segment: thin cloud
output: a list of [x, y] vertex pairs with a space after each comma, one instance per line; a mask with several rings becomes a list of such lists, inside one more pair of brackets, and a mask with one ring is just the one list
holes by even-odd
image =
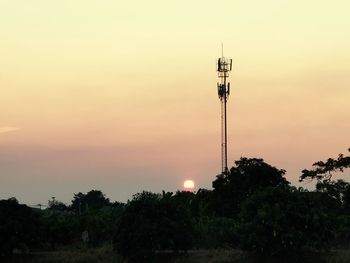
[[17, 127], [13, 127], [5, 126], [4, 127], [0, 127], [0, 133], [5, 133], [19, 130], [21, 129]]

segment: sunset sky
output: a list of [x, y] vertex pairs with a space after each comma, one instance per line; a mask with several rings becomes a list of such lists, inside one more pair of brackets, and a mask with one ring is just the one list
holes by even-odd
[[297, 183], [301, 169], [310, 168], [313, 162], [345, 153], [350, 144], [350, 2], [343, 0], [292, 0], [188, 1], [50, 0], [0, 0], [0, 199], [15, 196], [21, 202], [29, 204], [45, 203], [53, 196], [68, 204], [74, 193], [100, 189], [112, 200], [125, 201], [140, 190], [163, 191], [182, 190], [184, 179], [193, 179], [197, 188], [211, 188], [211, 183], [221, 170], [220, 153], [220, 104], [217, 94], [216, 60], [221, 54], [221, 43], [224, 43], [224, 55], [233, 59], [233, 70], [230, 76], [231, 94], [228, 103], [229, 153], [229, 167], [242, 156], [263, 158], [270, 164], [287, 170], [287, 179], [297, 186], [309, 186]]

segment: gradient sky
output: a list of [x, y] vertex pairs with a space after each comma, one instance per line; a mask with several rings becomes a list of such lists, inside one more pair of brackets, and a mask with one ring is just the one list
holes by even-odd
[[234, 67], [230, 77], [231, 91], [228, 108], [229, 120], [229, 166], [241, 156], [260, 157], [273, 165], [287, 170], [287, 179], [296, 185], [301, 169], [310, 167], [313, 162], [345, 152], [350, 145], [350, 28], [350, 1], [306, 0], [178, 1], [58, 0], [0, 0], [0, 198], [18, 197], [19, 201], [30, 204], [45, 203], [53, 196], [62, 201], [69, 202], [74, 193], [100, 189], [113, 200], [125, 201], [138, 191], [149, 190], [157, 192], [180, 190], [185, 179], [192, 178], [198, 187], [210, 188], [216, 174], [220, 173], [220, 104], [217, 96], [215, 62], [221, 54], [221, 43], [224, 43], [225, 55], [233, 59]]

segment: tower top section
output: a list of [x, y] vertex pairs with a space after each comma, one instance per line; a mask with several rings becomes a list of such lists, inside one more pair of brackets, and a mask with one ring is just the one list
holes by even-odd
[[222, 56], [217, 61], [217, 66], [218, 78], [219, 76], [221, 82], [217, 83], [219, 99], [223, 101], [227, 101], [228, 98], [230, 93], [230, 84], [227, 80], [229, 76], [229, 73], [232, 69], [232, 59], [226, 58], [223, 56], [223, 52], [222, 51]]
[[217, 60], [217, 68], [218, 76], [221, 77], [228, 77], [229, 75], [229, 73], [232, 69], [232, 59], [226, 58], [222, 56], [222, 57]]

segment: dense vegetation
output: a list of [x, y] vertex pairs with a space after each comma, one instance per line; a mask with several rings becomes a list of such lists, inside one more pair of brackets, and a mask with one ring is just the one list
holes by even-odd
[[165, 192], [159, 194], [148, 192], [140, 192], [125, 204], [117, 202], [113, 203], [99, 190], [75, 194], [70, 205], [66, 205], [54, 199], [50, 200], [46, 209], [35, 209], [19, 204], [15, 198], [0, 201], [0, 256], [5, 257], [11, 256], [14, 251], [26, 252], [55, 250], [63, 246], [74, 246], [97, 247], [104, 244], [112, 244], [116, 253], [134, 262], [138, 259], [148, 259], [159, 253], [177, 252], [197, 248], [210, 249], [231, 247], [268, 255], [299, 255], [304, 251], [318, 251], [341, 247], [346, 249], [350, 239], [350, 184], [342, 180], [332, 180], [332, 174], [350, 167], [350, 156], [339, 155], [337, 159], [330, 159], [325, 162], [314, 163], [314, 170], [302, 170], [301, 180], [317, 179], [316, 189], [312, 191], [291, 186], [284, 176], [286, 171], [272, 166], [260, 159], [252, 158], [242, 158], [226, 173], [218, 175], [213, 182], [213, 190], [200, 189], [196, 192], [179, 191], [175, 193]]

